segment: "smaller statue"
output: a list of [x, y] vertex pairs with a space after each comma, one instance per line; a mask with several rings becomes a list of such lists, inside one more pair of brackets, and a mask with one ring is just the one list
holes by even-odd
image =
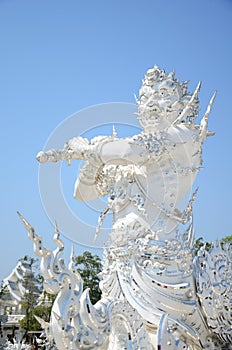
[[72, 258], [68, 269], [59, 258], [64, 246], [56, 234], [56, 239], [59, 249], [53, 253], [42, 246], [41, 239], [35, 233], [33, 228], [21, 217], [35, 245], [35, 252], [42, 257], [41, 267], [48, 292], [58, 293], [52, 314], [51, 325], [58, 349], [107, 349], [111, 350], [132, 349], [137, 350], [148, 349], [165, 350], [186, 349], [190, 350], [211, 349], [222, 349], [232, 341], [230, 305], [232, 295], [231, 291], [230, 270], [225, 268], [225, 262], [231, 264], [231, 246], [223, 247], [219, 244], [208, 252], [201, 250], [195, 260], [193, 254], [194, 234], [192, 224], [192, 208], [197, 191], [193, 193], [184, 210], [179, 209], [179, 203], [191, 189], [202, 163], [202, 147], [206, 138], [214, 133], [208, 131], [208, 119], [215, 97], [215, 93], [199, 125], [194, 122], [198, 114], [200, 82], [193, 94], [189, 93], [186, 82], [180, 83], [172, 73], [167, 74], [155, 66], [146, 73], [140, 92], [140, 99], [136, 101], [138, 106], [138, 116], [142, 129], [141, 133], [127, 138], [119, 139], [115, 130], [112, 136], [96, 137], [90, 141], [79, 136], [67, 141], [62, 150], [52, 150], [38, 153], [37, 160], [42, 163], [65, 160], [70, 164], [72, 159], [85, 160], [75, 184], [74, 195], [77, 200], [88, 201], [108, 195], [108, 207], [100, 216], [95, 239], [99, 232], [103, 221], [108, 212], [113, 212], [112, 228], [105, 252], [101, 283], [102, 299], [95, 305], [91, 304], [87, 291], [82, 291], [81, 276], [73, 269]]

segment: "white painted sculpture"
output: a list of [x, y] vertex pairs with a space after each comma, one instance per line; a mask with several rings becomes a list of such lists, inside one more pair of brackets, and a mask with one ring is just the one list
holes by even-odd
[[74, 195], [77, 200], [88, 201], [104, 195], [108, 195], [108, 207], [99, 220], [99, 225], [96, 231], [96, 239], [107, 212], [113, 212], [112, 230], [105, 251], [101, 283], [102, 299], [96, 304], [92, 305], [87, 291], [82, 292], [82, 279], [73, 266], [73, 256], [68, 267], [64, 266], [62, 258], [63, 245], [56, 231], [57, 250], [53, 252], [43, 247], [41, 239], [23, 217], [21, 217], [35, 245], [35, 253], [41, 257], [41, 271], [44, 275], [46, 291], [57, 295], [52, 312], [50, 328], [58, 349], [85, 349], [118, 350], [125, 349], [144, 350], [155, 349], [160, 350], [187, 349], [191, 350], [206, 349], [229, 349], [232, 341], [232, 331], [231, 302], [232, 296], [231, 279], [232, 251], [230, 246], [215, 244], [208, 253], [203, 247], [194, 260], [193, 253], [194, 237], [192, 223], [192, 207], [196, 194], [195, 190], [183, 211], [178, 208], [180, 201], [190, 192], [197, 173], [201, 167], [202, 146], [207, 136], [214, 134], [207, 131], [208, 117], [216, 94], [214, 94], [199, 126], [193, 122], [198, 114], [198, 95], [200, 88], [200, 83], [193, 94], [188, 93], [187, 83], [181, 83], [175, 78], [173, 73], [167, 74], [155, 66], [146, 73], [140, 92], [140, 100], [136, 100], [138, 107], [138, 116], [143, 131], [133, 137], [119, 139], [114, 129], [113, 136], [97, 137], [90, 141], [79, 136], [66, 143], [63, 150], [53, 150], [38, 153], [37, 159], [41, 162], [78, 159], [86, 160], [76, 181]]

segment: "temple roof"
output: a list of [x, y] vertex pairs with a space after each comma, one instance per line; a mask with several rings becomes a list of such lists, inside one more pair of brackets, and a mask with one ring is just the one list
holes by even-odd
[[23, 302], [24, 300], [25, 293], [29, 290], [39, 295], [40, 292], [37, 286], [36, 280], [30, 264], [24, 260], [20, 260], [10, 274], [3, 280], [3, 284], [7, 289], [2, 298], [7, 304], [11, 303], [15, 304]]

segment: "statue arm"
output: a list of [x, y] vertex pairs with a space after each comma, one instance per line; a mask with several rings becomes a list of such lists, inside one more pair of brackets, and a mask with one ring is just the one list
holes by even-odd
[[47, 151], [42, 151], [37, 154], [36, 158], [40, 163], [53, 162], [57, 162], [61, 160], [66, 160], [68, 164], [70, 164], [72, 159], [76, 159], [80, 160], [85, 159], [85, 154], [89, 147], [89, 141], [85, 138], [79, 137], [75, 137], [66, 142], [63, 149], [51, 149]]
[[100, 159], [103, 164], [108, 164], [121, 165], [134, 164], [138, 165], [144, 163], [144, 149], [137, 145], [129, 137], [124, 139], [118, 139], [107, 142], [97, 145], [96, 149], [96, 153], [98, 154]]
[[106, 138], [103, 142], [99, 142], [94, 144], [90, 144], [88, 154], [86, 154], [86, 160], [87, 160], [81, 169], [78, 177], [75, 184], [74, 192], [74, 196], [77, 200], [84, 201], [89, 201], [95, 199], [101, 195], [97, 189], [97, 185], [98, 177], [103, 167], [108, 164], [115, 165], [123, 165], [134, 164], [138, 165], [144, 163], [144, 150], [140, 147], [134, 144], [129, 138], [125, 139], [108, 139]]
[[57, 162], [61, 160], [66, 160], [69, 165], [72, 159], [82, 160], [86, 161], [81, 169], [75, 185], [74, 194], [75, 198], [82, 201], [90, 201], [100, 196], [96, 188], [97, 177], [102, 167], [106, 164], [118, 165], [137, 164], [142, 164], [144, 161], [144, 151], [143, 147], [136, 145], [131, 138], [119, 139], [113, 136], [106, 136], [104, 137], [97, 137], [89, 141], [87, 139], [80, 137], [76, 137], [66, 142], [63, 149], [54, 149], [39, 152], [36, 158], [40, 163], [53, 162]]
[[61, 160], [66, 160], [70, 164], [72, 159], [83, 160], [88, 160], [92, 163], [100, 163], [104, 164], [108, 163], [115, 164], [127, 164], [136, 163], [143, 161], [143, 159], [141, 147], [137, 147], [133, 144], [129, 138], [123, 139], [113, 139], [110, 137], [106, 137], [102, 140], [90, 142], [85, 138], [80, 137], [76, 137], [66, 142], [63, 149], [51, 149], [47, 151], [42, 151], [38, 153], [36, 158], [40, 163], [53, 162], [57, 162]]

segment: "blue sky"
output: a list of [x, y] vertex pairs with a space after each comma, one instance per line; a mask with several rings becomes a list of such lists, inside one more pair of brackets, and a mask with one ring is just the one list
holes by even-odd
[[[232, 117], [231, 113], [232, 11], [232, 0], [171, 0], [117, 1], [39, 0], [0, 0], [0, 74], [1, 162], [1, 212], [0, 279], [4, 278], [15, 265], [18, 259], [27, 254], [33, 255], [32, 245], [16, 214], [17, 209], [30, 221], [44, 238], [46, 244], [52, 246], [53, 227], [41, 203], [38, 181], [38, 164], [35, 159], [37, 152], [43, 148], [50, 134], [69, 116], [89, 106], [112, 102], [134, 103], [133, 93], [137, 93], [146, 70], [156, 64], [168, 71], [175, 69], [177, 77], [181, 80], [190, 80], [189, 90], [194, 89], [200, 79], [203, 83], [200, 95], [202, 115], [214, 90], [218, 92], [209, 123], [210, 129], [217, 133], [214, 137], [207, 140], [203, 150], [204, 170], [199, 173], [197, 183], [200, 187], [194, 211], [194, 217], [196, 236], [204, 236], [206, 240], [211, 240], [232, 234], [231, 213], [231, 181]], [[64, 170], [64, 174], [69, 173], [67, 189], [71, 194], [77, 170], [72, 167]], [[86, 247], [77, 246], [76, 253], [81, 253]], [[64, 238], [68, 251], [71, 244], [69, 240]], [[98, 122], [95, 115], [92, 115], [93, 126]]]

